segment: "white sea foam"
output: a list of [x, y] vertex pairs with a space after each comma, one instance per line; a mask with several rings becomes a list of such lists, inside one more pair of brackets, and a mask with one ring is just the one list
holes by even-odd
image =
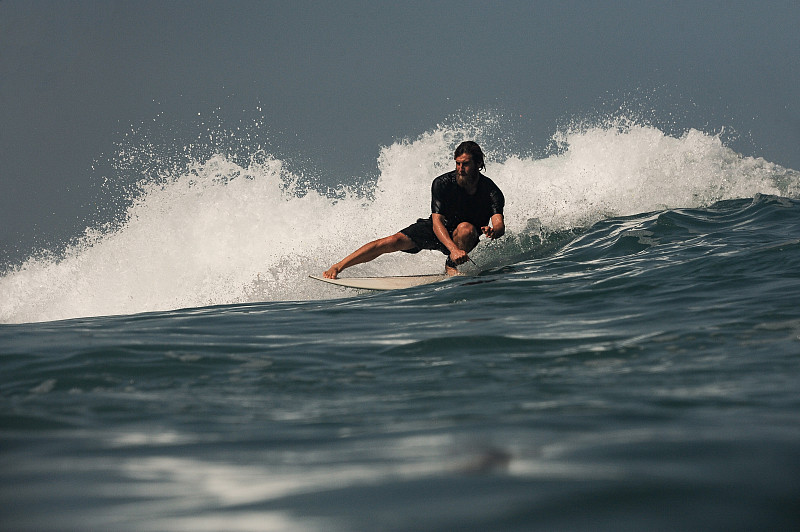
[[[393, 233], [429, 213], [430, 183], [435, 176], [452, 168], [452, 149], [464, 138], [477, 138], [487, 153], [487, 174], [501, 187], [506, 197], [507, 240], [531, 230], [558, 230], [587, 225], [609, 216], [630, 215], [668, 208], [705, 206], [722, 199], [751, 197], [758, 193], [798, 197], [800, 174], [757, 158], [743, 157], [725, 146], [719, 137], [691, 129], [680, 137], [668, 136], [655, 127], [620, 122], [559, 132], [554, 137], [559, 153], [542, 159], [494, 154], [493, 144], [502, 144], [479, 131], [443, 126], [422, 135], [381, 149], [378, 158], [378, 180], [367, 190], [318, 191], [298, 184], [302, 179], [288, 171], [280, 160], [266, 156], [243, 166], [220, 154], [193, 164], [187, 171], [168, 179], [154, 175], [145, 178], [137, 195], [131, 199], [123, 222], [109, 229], [87, 229], [85, 236], [56, 258], [32, 258], [0, 278], [0, 323], [31, 322], [83, 316], [121, 314], [251, 301], [294, 300], [336, 297], [344, 292], [306, 279], [308, 274], [320, 272], [366, 241]], [[443, 256], [436, 251], [416, 255], [394, 254], [348, 271], [350, 275], [433, 273], [443, 270]], [[487, 253], [485, 243], [473, 255]]]

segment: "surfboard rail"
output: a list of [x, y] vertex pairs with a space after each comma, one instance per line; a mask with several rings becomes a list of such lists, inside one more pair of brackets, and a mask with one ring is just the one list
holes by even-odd
[[333, 279], [328, 279], [321, 276], [313, 275], [309, 275], [310, 278], [331, 284], [344, 287], [369, 290], [391, 290], [407, 288], [438, 282], [450, 277], [445, 274], [427, 274], [425, 275], [391, 276], [375, 277], [348, 277]]

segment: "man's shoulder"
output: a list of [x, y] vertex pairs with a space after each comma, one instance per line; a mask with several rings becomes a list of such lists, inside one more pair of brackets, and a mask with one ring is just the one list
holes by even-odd
[[486, 190], [493, 191], [500, 191], [499, 187], [488, 177], [482, 174], [481, 173], [481, 178], [478, 185]]
[[479, 174], [481, 175], [481, 181], [490, 186], [496, 186], [496, 185], [492, 179], [487, 176], [483, 174]]
[[450, 194], [454, 186], [457, 187], [456, 173], [454, 170], [440, 175], [433, 180], [432, 185], [432, 189], [434, 193], [445, 194]]
[[451, 170], [440, 175], [435, 178], [434, 182], [446, 183], [451, 182], [456, 182], [456, 170]]

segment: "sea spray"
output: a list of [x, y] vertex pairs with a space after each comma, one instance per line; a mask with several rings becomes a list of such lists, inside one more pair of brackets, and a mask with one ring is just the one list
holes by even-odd
[[[146, 171], [121, 220], [102, 229], [88, 229], [83, 238], [69, 246], [63, 255], [31, 258], [0, 278], [0, 322], [26, 322], [256, 301], [317, 299], [341, 296], [342, 290], [320, 286], [306, 279], [308, 274], [320, 272], [367, 241], [393, 233], [430, 212], [430, 183], [435, 176], [452, 168], [452, 150], [464, 138], [477, 138], [488, 154], [486, 172], [505, 192], [507, 236], [496, 242], [481, 243], [472, 255], [482, 267], [510, 264], [528, 253], [550, 233], [586, 227], [601, 219], [673, 208], [707, 206], [718, 200], [754, 196], [759, 193], [798, 197], [799, 173], [756, 158], [744, 157], [725, 146], [720, 137], [691, 129], [679, 137], [669, 136], [653, 126], [613, 122], [599, 126], [568, 129], [553, 136], [558, 152], [543, 158], [510, 154], [502, 149], [503, 141], [475, 129], [443, 125], [412, 140], [404, 140], [380, 149], [377, 180], [366, 189], [344, 180], [335, 191], [316, 187], [269, 153], [247, 159], [218, 154], [193, 162], [179, 172]], [[393, 254], [353, 268], [352, 275], [435, 273], [442, 270], [444, 257], [435, 251], [415, 255]]]

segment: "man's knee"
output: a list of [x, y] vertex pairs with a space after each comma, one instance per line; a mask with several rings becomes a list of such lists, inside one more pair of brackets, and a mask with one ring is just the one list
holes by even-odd
[[478, 236], [478, 231], [476, 227], [472, 224], [468, 222], [461, 222], [456, 228], [453, 235], [466, 236]]
[[463, 249], [469, 248], [470, 250], [477, 245], [479, 238], [479, 233], [477, 228], [469, 222], [461, 222], [453, 232], [453, 239], [456, 244], [463, 245]]

